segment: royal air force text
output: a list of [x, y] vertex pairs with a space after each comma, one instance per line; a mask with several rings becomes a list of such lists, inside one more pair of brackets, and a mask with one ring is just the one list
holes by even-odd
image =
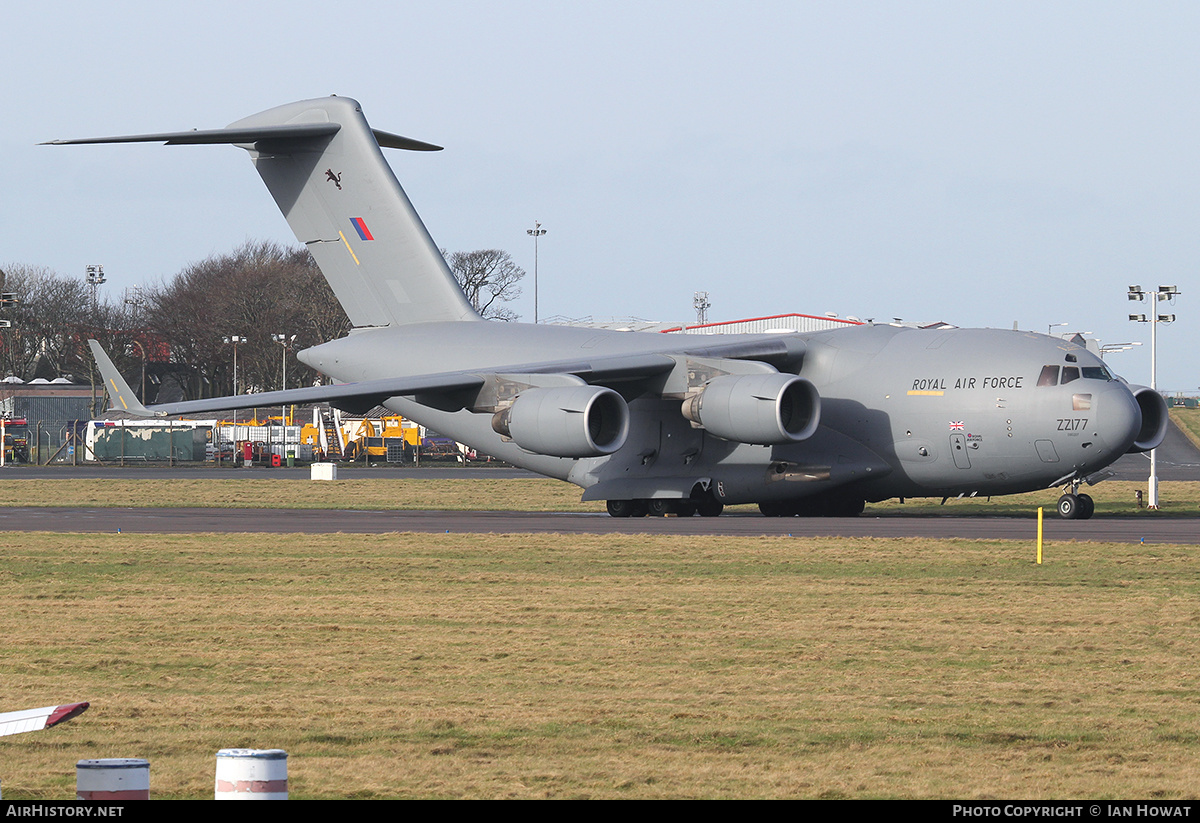
[[986, 376], [980, 378], [970, 377], [949, 378], [945, 377], [919, 378], [913, 380], [911, 391], [938, 391], [980, 389], [1021, 389], [1024, 385], [1025, 376]]

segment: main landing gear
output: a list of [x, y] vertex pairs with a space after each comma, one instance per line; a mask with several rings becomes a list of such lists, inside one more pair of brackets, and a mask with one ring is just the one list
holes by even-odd
[[794, 499], [774, 501], [764, 501], [759, 504], [760, 513], [768, 517], [856, 517], [865, 510], [865, 501], [861, 498], [848, 495], [840, 495], [825, 493]]
[[673, 515], [681, 517], [690, 517], [697, 514], [703, 517], [716, 517], [722, 513], [724, 505], [709, 494], [701, 497], [668, 499], [664, 498], [625, 500], [606, 500], [606, 507], [609, 514], [614, 517], [624, 518], [628, 517], [659, 516]]
[[1077, 519], [1086, 520], [1093, 516], [1095, 509], [1094, 499], [1086, 493], [1078, 494], [1078, 483], [1073, 483], [1070, 487], [1070, 491], [1060, 497], [1057, 504], [1058, 514], [1064, 519]]

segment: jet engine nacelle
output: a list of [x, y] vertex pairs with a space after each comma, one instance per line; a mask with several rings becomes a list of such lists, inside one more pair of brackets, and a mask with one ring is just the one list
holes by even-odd
[[700, 392], [685, 399], [681, 408], [685, 417], [714, 435], [727, 440], [760, 445], [784, 444], [804, 440], [817, 431], [820, 415], [820, 395], [811, 382], [795, 375], [779, 373], [744, 375], [726, 375], [712, 379]]
[[492, 419], [492, 430], [511, 439], [522, 448], [531, 452], [559, 457], [578, 458], [607, 455], [617, 451], [625, 443], [629, 426], [628, 406], [618, 393], [610, 389], [591, 385], [528, 389], [520, 393], [510, 406], [497, 412]]
[[1165, 401], [1157, 391], [1145, 386], [1129, 385], [1128, 389], [1132, 392], [1141, 412], [1142, 423], [1137, 436], [1127, 453], [1141, 453], [1157, 448], [1165, 437], [1168, 421], [1168, 410]]

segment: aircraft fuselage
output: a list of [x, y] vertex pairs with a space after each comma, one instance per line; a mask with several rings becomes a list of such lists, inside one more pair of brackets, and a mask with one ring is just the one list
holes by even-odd
[[[1039, 489], [1099, 471], [1130, 449], [1143, 425], [1141, 410], [1129, 386], [1111, 376], [1099, 359], [1076, 344], [1034, 333], [984, 329], [927, 330], [866, 325], [799, 335], [806, 347], [796, 373], [812, 382], [821, 395], [820, 427], [809, 439], [784, 445], [756, 445], [719, 438], [685, 420], [677, 398], [656, 394], [651, 381], [623, 387], [630, 413], [629, 437], [615, 454], [574, 459], [531, 453], [493, 431], [490, 416], [465, 409], [444, 410], [395, 396], [385, 403], [395, 411], [496, 457], [586, 488], [585, 499], [689, 497], [698, 482], [724, 503], [790, 500], [833, 490], [870, 501], [899, 497], [1005, 494]], [[473, 323], [468, 340], [454, 334], [454, 324], [437, 323], [366, 331], [301, 352], [300, 359], [339, 381], [365, 381], [407, 374], [480, 368], [482, 358], [495, 367], [531, 361], [549, 351], [563, 359], [679, 351], [688, 346], [756, 340], [761, 336], [681, 336], [540, 325]]]

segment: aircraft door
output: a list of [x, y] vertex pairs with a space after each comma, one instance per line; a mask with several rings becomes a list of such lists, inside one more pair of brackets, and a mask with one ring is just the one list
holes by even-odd
[[1034, 443], [1039, 456], [1042, 461], [1048, 463], [1056, 463], [1060, 460], [1052, 440], [1038, 440]]

